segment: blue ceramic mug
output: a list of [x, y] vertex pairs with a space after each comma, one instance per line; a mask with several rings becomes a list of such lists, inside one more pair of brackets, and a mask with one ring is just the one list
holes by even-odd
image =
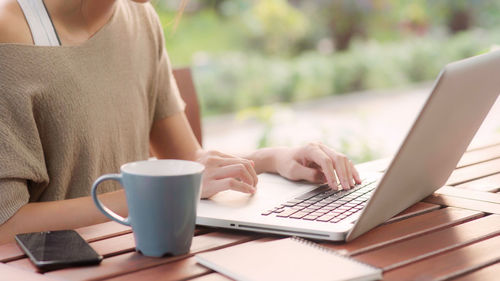
[[[197, 206], [200, 196], [201, 177], [205, 167], [199, 163], [190, 161], [170, 160], [156, 160], [132, 162], [121, 166], [121, 174], [107, 174], [102, 176], [95, 181], [91, 191], [94, 202], [100, 211], [112, 220], [125, 225], [131, 226], [133, 231], [137, 250], [147, 256], [161, 257], [168, 254], [173, 255], [185, 254], [189, 252], [195, 227]], [[97, 189], [99, 184], [107, 180], [114, 180], [119, 182], [125, 190], [129, 216], [124, 218], [111, 211], [100, 202], [97, 196]]]

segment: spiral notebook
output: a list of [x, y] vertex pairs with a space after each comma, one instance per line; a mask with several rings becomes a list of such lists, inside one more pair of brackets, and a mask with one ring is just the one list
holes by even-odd
[[268, 242], [251, 242], [214, 251], [202, 253], [196, 255], [197, 262], [209, 268], [236, 280], [354, 280], [359, 281], [378, 280], [382, 279], [382, 270], [337, 253], [312, 242], [294, 237]]

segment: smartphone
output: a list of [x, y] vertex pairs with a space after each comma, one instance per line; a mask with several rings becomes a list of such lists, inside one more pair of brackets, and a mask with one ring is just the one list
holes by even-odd
[[18, 234], [15, 237], [16, 241], [34, 264], [42, 271], [47, 271], [69, 267], [98, 264], [102, 261], [102, 257], [75, 231], [71, 230], [63, 230], [59, 231], [52, 231]]

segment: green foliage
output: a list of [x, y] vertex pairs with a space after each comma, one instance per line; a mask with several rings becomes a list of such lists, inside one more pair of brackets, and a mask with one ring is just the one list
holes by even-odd
[[173, 21], [175, 17], [175, 13], [157, 9], [164, 30], [166, 45], [168, 51], [174, 65], [182, 65], [191, 64], [196, 56], [201, 54], [208, 53], [213, 55], [220, 54], [234, 50], [240, 50], [245, 48], [245, 34], [240, 31], [245, 28], [243, 23], [235, 19], [230, 20], [230, 22], [226, 19], [220, 17], [212, 10], [204, 10], [199, 12], [195, 15], [185, 14], [179, 24], [176, 30], [173, 30]]
[[473, 31], [461, 33], [451, 39], [443, 38], [413, 37], [401, 42], [387, 43], [355, 41], [349, 51], [327, 55], [320, 55], [316, 53], [305, 53], [292, 59], [264, 56], [254, 53], [234, 52], [212, 57], [204, 62], [194, 66], [194, 74], [204, 113], [208, 115], [241, 110], [248, 107], [254, 107], [281, 102], [287, 103], [368, 89], [387, 88], [435, 79], [441, 68], [449, 62], [476, 55], [485, 51], [493, 44], [500, 41], [500, 33], [492, 32]]
[[308, 19], [298, 10], [289, 4], [287, 0], [258, 0], [251, 9], [244, 14], [244, 18], [246, 25], [250, 41], [253, 45], [267, 53], [274, 54], [288, 54], [292, 52], [294, 47], [307, 33], [309, 26]]

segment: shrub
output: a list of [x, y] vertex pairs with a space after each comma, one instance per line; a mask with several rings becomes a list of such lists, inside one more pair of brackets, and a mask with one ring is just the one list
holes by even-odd
[[311, 52], [286, 60], [280, 57], [266, 56], [259, 54], [236, 52], [223, 55], [214, 55], [194, 66], [195, 79], [202, 103], [204, 114], [214, 114], [237, 111], [249, 107], [255, 107], [278, 102], [292, 102], [374, 88], [387, 88], [434, 79], [440, 70], [446, 63], [475, 55], [488, 50], [490, 45], [500, 41], [500, 34], [493, 32], [488, 33], [479, 30], [460, 33], [452, 38], [430, 37], [418, 37], [395, 43], [383, 44], [373, 41], [365, 42], [355, 41], [349, 51], [324, 55]]

